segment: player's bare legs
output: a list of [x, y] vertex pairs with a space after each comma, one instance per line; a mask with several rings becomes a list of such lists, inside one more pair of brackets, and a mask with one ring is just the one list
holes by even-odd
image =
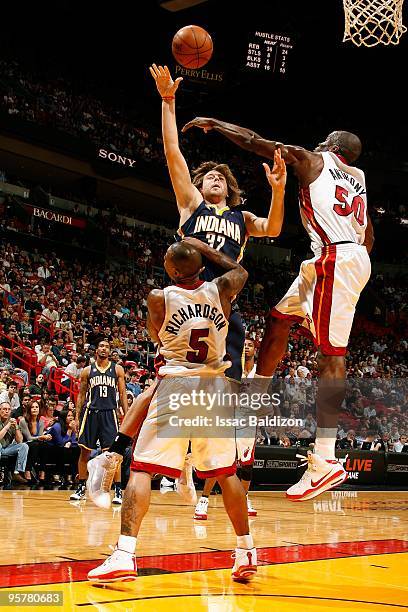
[[[88, 579], [94, 582], [126, 581], [135, 579], [137, 575], [137, 568], [135, 554], [138, 533], [143, 519], [149, 508], [151, 492], [151, 475], [144, 472], [132, 472], [124, 494], [121, 518], [121, 531], [115, 551], [103, 564], [88, 573]], [[251, 578], [256, 572], [256, 550], [253, 544], [253, 539], [249, 532], [249, 528], [245, 494], [239, 479], [235, 475], [222, 475], [217, 478], [223, 491], [223, 498], [225, 507], [237, 536], [237, 547], [235, 551], [235, 562], [232, 574], [233, 579], [239, 581], [245, 581]]]
[[236, 532], [237, 536], [245, 535], [249, 535], [249, 528], [245, 493], [241, 483], [237, 476], [235, 475], [221, 475], [217, 477], [219, 483], [222, 490], [223, 500], [226, 511]]
[[205, 481], [203, 491], [201, 496], [195, 508], [194, 519], [199, 520], [207, 520], [208, 509], [209, 497], [214, 486], [218, 478], [207, 478]]
[[[145, 472], [137, 472], [131, 471], [128, 483], [124, 493], [121, 517], [121, 536], [129, 536], [136, 538], [138, 534], [142, 521], [149, 508], [151, 493], [151, 475]], [[117, 546], [120, 548], [120, 538]]]
[[340, 408], [345, 396], [345, 385], [346, 375], [345, 360], [343, 356], [324, 355], [319, 351], [318, 357], [319, 379], [316, 401], [317, 409], [317, 426], [315, 448], [315, 454], [308, 453], [308, 468], [299, 482], [288, 489], [286, 493], [287, 497], [293, 501], [300, 501], [310, 499], [344, 482], [348, 476], [343, 467], [335, 458], [335, 444]]
[[346, 377], [346, 373], [345, 360], [343, 356], [335, 356], [323, 355], [319, 350], [318, 357], [319, 381], [316, 401], [317, 413], [317, 427], [315, 449], [316, 453], [326, 459], [335, 459], [334, 453], [338, 422], [341, 405], [345, 397], [346, 389], [345, 385]]
[[279, 318], [269, 315], [266, 321], [265, 333], [263, 337], [259, 351], [256, 372], [258, 375], [270, 377], [274, 374], [277, 366], [281, 360], [287, 349], [289, 334], [292, 323], [291, 320]]
[[88, 472], [87, 470], [87, 466], [91, 451], [82, 447], [81, 446], [80, 452], [80, 456], [78, 462], [78, 466], [79, 480], [82, 481], [86, 481]]

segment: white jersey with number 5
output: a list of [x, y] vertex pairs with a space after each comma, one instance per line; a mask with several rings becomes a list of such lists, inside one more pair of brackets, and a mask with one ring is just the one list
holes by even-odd
[[160, 353], [164, 358], [166, 363], [159, 369], [159, 376], [214, 376], [221, 375], [232, 363], [224, 360], [228, 322], [223, 311], [217, 285], [213, 282], [198, 281], [195, 288], [187, 288], [183, 286], [173, 285], [164, 289], [165, 305], [165, 316], [163, 324], [158, 334], [161, 344]]
[[313, 251], [330, 244], [342, 242], [349, 242], [361, 245], [364, 241], [365, 231], [367, 224], [367, 203], [364, 171], [357, 168], [349, 166], [340, 159], [336, 154], [329, 152], [322, 152], [324, 165], [319, 177], [307, 187], [300, 189], [300, 209], [302, 222], [311, 239]]

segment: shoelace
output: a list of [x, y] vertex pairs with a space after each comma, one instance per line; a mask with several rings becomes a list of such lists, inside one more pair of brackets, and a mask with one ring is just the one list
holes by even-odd
[[304, 467], [302, 466], [308, 465], [307, 469], [300, 480], [299, 479], [299, 483], [304, 482], [309, 476], [311, 471], [314, 471], [315, 468], [313, 462], [313, 458], [312, 453], [309, 452], [307, 456], [299, 454], [295, 454], [297, 458], [303, 459], [303, 460], [299, 465], [299, 467]]

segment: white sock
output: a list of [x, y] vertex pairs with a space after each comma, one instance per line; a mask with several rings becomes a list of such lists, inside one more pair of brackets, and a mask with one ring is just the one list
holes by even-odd
[[120, 535], [118, 539], [117, 548], [121, 550], [130, 554], [135, 554], [137, 538], [132, 536]]
[[254, 548], [254, 546], [253, 539], [251, 534], [246, 535], [238, 536], [237, 537], [237, 548], [244, 549], [249, 549], [247, 550]]
[[337, 428], [326, 428], [318, 427], [316, 433], [316, 440], [314, 449], [316, 454], [325, 459], [332, 460], [336, 459], [335, 454], [335, 444], [336, 440]]

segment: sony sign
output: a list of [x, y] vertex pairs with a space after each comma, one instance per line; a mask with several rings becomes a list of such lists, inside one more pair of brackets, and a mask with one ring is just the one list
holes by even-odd
[[98, 157], [104, 159], [108, 159], [109, 161], [127, 166], [133, 167], [136, 162], [136, 160], [131, 159], [118, 154], [112, 151], [108, 151], [101, 148], [98, 152]]

